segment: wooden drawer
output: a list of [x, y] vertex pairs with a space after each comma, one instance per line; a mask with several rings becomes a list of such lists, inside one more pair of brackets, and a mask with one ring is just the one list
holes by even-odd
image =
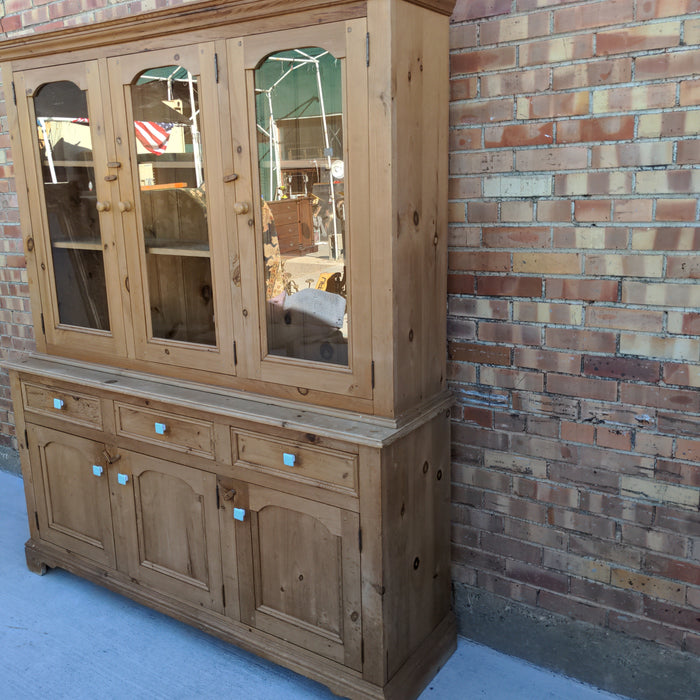
[[311, 447], [290, 441], [275, 439], [244, 432], [238, 432], [233, 434], [237, 458], [236, 465], [250, 467], [274, 474], [324, 487], [330, 486], [357, 495], [357, 460], [355, 456], [321, 448]]
[[127, 404], [115, 403], [115, 411], [116, 431], [118, 435], [137, 439], [155, 444], [163, 445], [176, 450], [214, 459], [214, 428], [211, 422], [198, 420], [162, 411], [153, 410]]
[[100, 398], [64, 389], [60, 389], [28, 383], [22, 383], [22, 390], [23, 405], [25, 410], [54, 418], [58, 418], [76, 424], [99, 429], [103, 428], [102, 412]]

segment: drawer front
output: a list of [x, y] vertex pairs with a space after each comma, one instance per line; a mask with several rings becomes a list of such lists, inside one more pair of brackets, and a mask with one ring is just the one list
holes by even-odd
[[233, 438], [237, 448], [237, 465], [261, 468], [276, 475], [311, 482], [321, 486], [329, 485], [354, 494], [357, 494], [357, 460], [355, 456], [324, 449], [305, 446], [298, 443], [270, 438], [243, 432], [234, 433]]
[[76, 424], [101, 429], [103, 428], [103, 422], [100, 398], [64, 389], [59, 389], [27, 383], [22, 383], [22, 391], [24, 410], [64, 420]]
[[177, 450], [214, 459], [214, 431], [212, 423], [189, 418], [175, 414], [125, 404], [115, 403], [116, 431], [118, 435], [143, 440], [155, 444], [167, 446]]

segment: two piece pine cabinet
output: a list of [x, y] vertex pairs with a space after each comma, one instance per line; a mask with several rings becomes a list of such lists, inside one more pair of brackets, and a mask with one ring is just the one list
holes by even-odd
[[455, 647], [455, 625], [450, 606], [449, 507], [449, 405], [445, 368], [447, 192], [448, 21], [452, 0], [227, 0], [206, 0], [133, 17], [10, 40], [0, 44], [3, 82], [14, 98], [8, 110], [37, 353], [7, 357], [31, 533], [25, 552], [32, 571], [62, 567], [321, 681], [341, 696], [382, 698], [416, 696]]

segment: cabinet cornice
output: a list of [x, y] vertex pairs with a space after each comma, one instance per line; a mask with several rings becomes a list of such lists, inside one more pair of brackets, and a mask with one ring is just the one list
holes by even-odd
[[[97, 49], [131, 41], [142, 41], [186, 32], [193, 36], [195, 32], [208, 34], [207, 38], [216, 39], [222, 28], [237, 24], [260, 22], [258, 31], [264, 32], [270, 29], [265, 20], [273, 19], [278, 22], [281, 15], [287, 16], [293, 26], [295, 16], [308, 15], [298, 24], [307, 26], [311, 15], [314, 24], [366, 16], [367, 0], [285, 0], [283, 13], [278, 0], [206, 0], [93, 24], [64, 28], [49, 32], [28, 33], [0, 42], [0, 61], [12, 61], [90, 49]], [[409, 3], [450, 16], [456, 0], [405, 0]], [[256, 33], [246, 26], [245, 34]], [[197, 35], [197, 40], [205, 38]]]

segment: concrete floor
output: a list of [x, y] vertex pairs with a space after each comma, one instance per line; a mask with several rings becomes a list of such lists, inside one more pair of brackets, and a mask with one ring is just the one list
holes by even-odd
[[[162, 700], [224, 698], [252, 700], [320, 700], [334, 697], [325, 687], [225, 643], [65, 572], [55, 569], [42, 578], [26, 570], [23, 545], [28, 535], [22, 480], [13, 474], [0, 471], [0, 699], [5, 700], [31, 700], [45, 696], [57, 700]], [[457, 651], [421, 696], [422, 700], [460, 700], [476, 698], [495, 700], [609, 700], [617, 697], [460, 638]]]

